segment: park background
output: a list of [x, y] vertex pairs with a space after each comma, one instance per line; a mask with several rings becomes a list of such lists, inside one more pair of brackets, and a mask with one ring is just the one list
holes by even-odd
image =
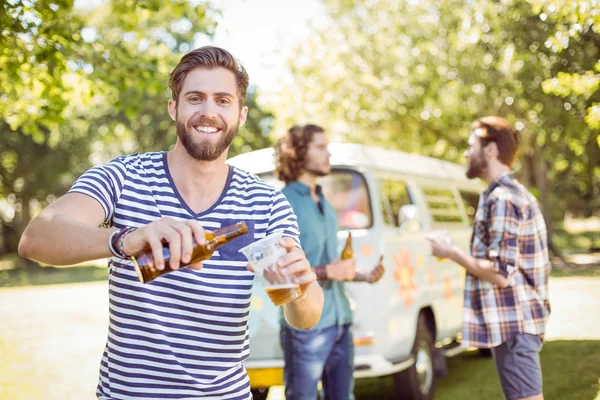
[[[136, 1], [128, 0], [2, 0], [0, 10], [0, 319], [0, 399], [93, 398], [101, 352], [106, 336], [106, 268], [100, 263], [62, 268], [41, 265], [18, 257], [15, 250], [26, 224], [45, 206], [63, 194], [84, 170], [125, 153], [166, 150], [175, 145], [175, 128], [167, 113], [168, 75], [184, 52], [209, 43], [229, 49], [246, 67], [250, 73], [249, 118], [232, 145], [229, 156], [268, 146], [291, 124], [313, 122], [325, 127], [333, 141], [369, 144], [461, 163], [471, 121], [489, 114], [504, 116], [521, 132], [521, 149], [515, 169], [518, 178], [539, 198], [549, 230], [553, 263], [551, 298], [555, 312], [550, 323], [551, 339], [542, 354], [547, 399], [592, 399], [600, 397], [600, 254], [600, 2], [559, 0], [305, 0]], [[450, 376], [439, 383], [438, 398], [502, 398], [491, 360], [481, 359], [468, 352], [450, 361]], [[357, 382], [358, 399], [391, 397], [391, 381], [381, 379]]]

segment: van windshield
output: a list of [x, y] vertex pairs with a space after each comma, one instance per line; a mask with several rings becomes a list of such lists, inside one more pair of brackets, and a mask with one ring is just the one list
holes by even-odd
[[[339, 229], [343, 230], [352, 229], [364, 229], [372, 226], [372, 211], [366, 182], [364, 177], [360, 172], [347, 169], [333, 169], [330, 175], [319, 179], [319, 184], [322, 186], [323, 194], [328, 201], [332, 204], [337, 214], [338, 218]], [[261, 179], [280, 190], [283, 188], [284, 184], [271, 173], [260, 175]]]
[[325, 198], [331, 202], [338, 216], [339, 229], [364, 229], [372, 226], [372, 213], [367, 186], [363, 175], [357, 171], [334, 169], [331, 174], [320, 179], [319, 183], [322, 187]]

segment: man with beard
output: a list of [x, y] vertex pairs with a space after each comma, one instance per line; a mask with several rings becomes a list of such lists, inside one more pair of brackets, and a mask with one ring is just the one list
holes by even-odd
[[373, 284], [383, 276], [384, 268], [380, 262], [367, 276], [356, 271], [355, 259], [340, 260], [337, 255], [337, 218], [335, 210], [323, 195], [317, 179], [331, 172], [327, 136], [321, 127], [309, 124], [302, 127], [294, 125], [276, 145], [277, 176], [287, 184], [282, 191], [292, 206], [297, 216], [301, 243], [323, 289], [325, 298], [323, 312], [318, 324], [308, 331], [299, 331], [282, 319], [280, 337], [285, 359], [284, 375], [286, 400], [313, 400], [317, 398], [317, 385], [321, 379], [326, 399], [348, 400], [353, 398], [354, 347], [351, 330], [352, 312], [344, 288], [344, 281], [365, 281]]
[[[299, 329], [308, 329], [317, 323], [323, 307], [323, 294], [299, 244], [296, 216], [283, 195], [254, 176], [226, 164], [227, 150], [248, 112], [245, 102], [248, 76], [243, 67], [226, 50], [209, 46], [195, 50], [184, 56], [171, 74], [169, 85], [173, 95], [168, 104], [169, 115], [176, 121], [178, 140], [173, 151], [128, 155], [90, 169], [78, 179], [67, 194], [49, 206], [29, 224], [20, 242], [19, 252], [22, 256], [54, 265], [68, 265], [109, 256], [109, 335], [101, 362], [97, 396], [102, 399], [198, 398], [251, 399], [249, 380], [242, 363], [248, 356], [248, 316], [253, 277], [240, 248], [275, 231], [283, 231], [282, 245], [288, 253], [279, 260], [280, 269], [303, 288], [303, 296], [283, 306], [286, 322]], [[190, 262], [194, 244], [205, 244], [205, 231], [240, 222], [247, 223], [249, 233], [219, 248], [209, 260], [179, 270], [180, 263]], [[147, 284], [141, 284], [128, 256], [151, 248], [158, 269], [164, 269], [163, 244], [168, 244], [170, 253], [169, 266], [177, 271], [164, 275]], [[98, 228], [103, 222], [112, 228]]]
[[465, 155], [468, 162], [467, 178], [482, 178], [489, 186], [481, 196], [474, 224], [470, 255], [443, 240], [431, 239], [433, 256], [451, 259], [466, 269], [462, 340], [463, 347], [491, 348], [506, 399], [543, 399], [541, 366], [539, 356], [550, 311], [548, 296], [548, 277], [550, 266], [548, 255], [546, 226], [537, 201], [513, 176], [511, 169], [518, 147], [518, 134], [504, 118], [490, 116], [478, 120], [473, 123]]

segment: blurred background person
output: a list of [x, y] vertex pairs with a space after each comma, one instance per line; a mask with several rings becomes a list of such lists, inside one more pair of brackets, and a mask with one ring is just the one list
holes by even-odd
[[382, 276], [384, 271], [381, 261], [369, 274], [364, 275], [357, 271], [355, 258], [341, 260], [337, 254], [337, 237], [338, 223], [335, 209], [323, 195], [321, 188], [317, 183], [319, 177], [327, 176], [331, 171], [328, 139], [323, 128], [309, 124], [290, 128], [285, 136], [279, 140], [276, 146], [276, 165], [278, 177], [287, 184], [281, 191], [286, 196], [298, 218], [301, 244], [323, 290], [325, 297], [323, 313], [317, 325], [308, 331], [300, 331], [292, 327], [282, 319], [280, 336], [285, 362], [284, 372], [285, 394], [288, 400], [317, 399], [318, 381], [322, 381], [325, 398], [342, 400], [353, 399], [354, 346], [351, 329], [352, 313], [344, 288], [344, 281], [364, 281], [375, 284]]
[[519, 145], [519, 135], [505, 119], [491, 115], [473, 122], [465, 156], [468, 163], [466, 175], [469, 179], [482, 178], [489, 186], [481, 196], [474, 221], [471, 256], [444, 239], [430, 238], [433, 256], [448, 258], [463, 266], [466, 270], [462, 340], [462, 347], [491, 348], [500, 380], [506, 399], [543, 399], [542, 388], [542, 373], [539, 356], [550, 311], [548, 296], [548, 278], [550, 267], [548, 252], [546, 226], [537, 201], [529, 191], [516, 180], [511, 170]]

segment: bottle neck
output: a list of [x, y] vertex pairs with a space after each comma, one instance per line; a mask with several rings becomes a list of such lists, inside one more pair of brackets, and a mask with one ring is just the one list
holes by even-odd
[[206, 246], [213, 249], [218, 247], [238, 237], [248, 233], [247, 225], [243, 222], [238, 222], [236, 224], [221, 228], [212, 232], [211, 233], [213, 238], [207, 241]]

